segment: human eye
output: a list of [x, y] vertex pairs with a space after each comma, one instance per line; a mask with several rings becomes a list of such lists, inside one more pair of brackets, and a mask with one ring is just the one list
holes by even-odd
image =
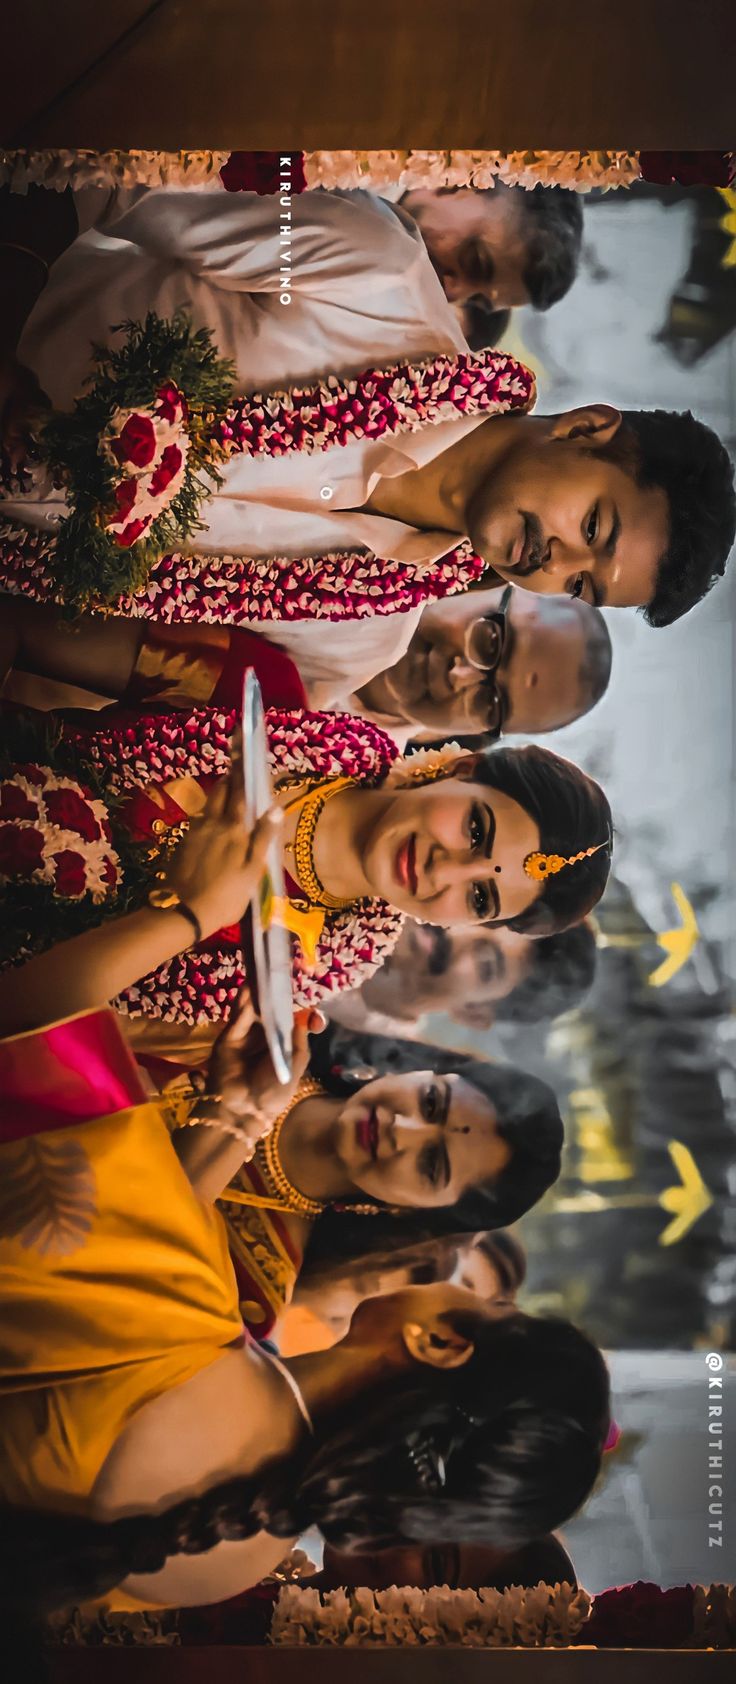
[[597, 504], [586, 520], [584, 527], [584, 534], [586, 542], [591, 545], [595, 542], [600, 530], [600, 512]]
[[418, 1167], [421, 1175], [433, 1188], [439, 1184], [442, 1159], [441, 1147], [437, 1146], [430, 1146], [423, 1149], [418, 1161]]
[[429, 1121], [433, 1121], [438, 1117], [440, 1110], [440, 1098], [439, 1091], [436, 1084], [431, 1084], [424, 1092], [422, 1098], [422, 1108], [425, 1119]]
[[485, 838], [485, 828], [480, 807], [474, 803], [470, 810], [468, 825], [468, 833], [472, 851], [477, 852], [483, 845]]
[[488, 916], [490, 909], [490, 896], [487, 884], [483, 882], [476, 882], [471, 885], [469, 893], [469, 908], [472, 916], [480, 920], [485, 920]]
[[590, 600], [589, 593], [589, 575], [581, 571], [568, 581], [564, 591], [574, 600]]

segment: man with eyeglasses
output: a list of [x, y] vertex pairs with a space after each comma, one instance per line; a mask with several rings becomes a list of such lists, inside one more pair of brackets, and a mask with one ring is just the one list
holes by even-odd
[[352, 694], [333, 698], [331, 706], [364, 715], [390, 732], [402, 749], [411, 740], [482, 736], [488, 741], [513, 732], [534, 735], [562, 727], [589, 711], [606, 691], [611, 671], [611, 642], [603, 616], [585, 603], [565, 597], [537, 596], [508, 587], [468, 593], [427, 606], [403, 656]]

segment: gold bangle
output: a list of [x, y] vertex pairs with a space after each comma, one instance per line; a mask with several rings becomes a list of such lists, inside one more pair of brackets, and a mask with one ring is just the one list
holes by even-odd
[[213, 1128], [232, 1137], [250, 1149], [250, 1157], [254, 1156], [257, 1143], [254, 1143], [249, 1135], [233, 1121], [218, 1117], [202, 1115], [197, 1115], [196, 1107], [180, 1127], [192, 1127], [201, 1126]]
[[31, 248], [17, 242], [9, 241], [0, 241], [0, 250], [14, 250], [30, 258], [40, 265], [44, 272], [45, 280], [48, 280], [50, 271], [48, 262], [38, 253]]

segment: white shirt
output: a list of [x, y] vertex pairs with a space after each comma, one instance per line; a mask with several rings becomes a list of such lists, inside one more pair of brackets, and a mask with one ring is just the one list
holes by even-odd
[[[290, 305], [280, 303], [278, 199], [210, 190], [138, 190], [78, 197], [84, 223], [94, 214], [97, 227], [81, 235], [57, 263], [21, 338], [19, 357], [31, 366], [56, 406], [70, 407], [91, 367], [91, 341], [109, 342], [111, 325], [155, 311], [164, 318], [184, 309], [196, 325], [211, 327], [219, 353], [233, 358], [240, 390], [275, 389], [331, 372], [357, 374], [371, 366], [468, 349], [414, 222], [368, 192], [309, 192], [292, 198]], [[482, 422], [477, 417], [425, 426], [391, 441], [358, 441], [329, 451], [255, 460], [240, 456], [226, 465], [222, 489], [202, 509], [207, 528], [197, 536], [197, 551], [212, 555], [319, 555], [334, 549], [367, 548], [379, 557], [429, 564], [453, 547], [453, 537], [360, 511], [380, 477], [390, 477], [430, 461]], [[4, 504], [4, 517], [29, 525], [45, 525], [63, 506], [62, 494], [31, 495]]]
[[[404, 655], [424, 610], [421, 604], [411, 611], [351, 621], [329, 622], [314, 619], [297, 622], [249, 622], [249, 628], [283, 648], [298, 668], [311, 707], [316, 710], [357, 714], [381, 726], [397, 742], [395, 724], [365, 709], [353, 691], [359, 689], [387, 667], [392, 665]], [[417, 732], [407, 729], [405, 740]]]
[[[195, 324], [211, 327], [218, 352], [235, 360], [239, 390], [276, 389], [330, 372], [358, 374], [367, 367], [468, 349], [415, 224], [407, 215], [366, 192], [309, 192], [292, 198], [290, 305], [280, 303], [279, 199], [209, 189], [88, 191], [75, 196], [83, 233], [57, 263], [23, 334], [19, 353], [58, 407], [70, 407], [91, 367], [90, 343], [110, 341], [110, 325], [155, 311], [164, 318], [183, 308]], [[225, 467], [223, 487], [202, 509], [207, 528], [197, 535], [197, 551], [210, 555], [318, 555], [341, 549], [367, 548], [379, 557], [428, 565], [454, 545], [451, 536], [360, 511], [381, 476], [390, 477], [430, 461], [481, 422], [478, 417], [430, 425], [391, 441], [357, 441], [325, 452], [259, 460], [236, 458]], [[346, 623], [250, 623], [250, 629], [280, 643], [296, 661], [314, 707], [333, 706], [402, 656], [421, 616], [418, 610]], [[4, 519], [44, 527], [63, 511], [63, 493], [33, 493], [3, 505]]]

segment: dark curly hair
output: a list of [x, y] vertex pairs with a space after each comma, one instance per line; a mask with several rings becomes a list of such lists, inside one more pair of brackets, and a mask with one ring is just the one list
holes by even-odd
[[512, 1150], [509, 1162], [493, 1181], [475, 1183], [452, 1205], [391, 1210], [369, 1217], [353, 1216], [341, 1201], [340, 1212], [327, 1208], [311, 1227], [303, 1269], [342, 1265], [373, 1252], [401, 1251], [424, 1241], [506, 1227], [528, 1211], [559, 1177], [564, 1131], [557, 1101], [549, 1085], [513, 1066], [485, 1061], [478, 1061], [418, 1043], [394, 1043], [382, 1037], [370, 1037], [371, 1074], [355, 1077], [347, 1070], [335, 1071], [330, 1049], [330, 1028], [323, 1035], [312, 1037], [311, 1071], [333, 1097], [348, 1097], [378, 1075], [431, 1069], [437, 1075], [459, 1074], [495, 1108], [498, 1132]]
[[413, 1363], [386, 1387], [385, 1379], [366, 1388], [346, 1410], [336, 1406], [319, 1420], [314, 1439], [305, 1437], [292, 1455], [269, 1461], [249, 1477], [230, 1480], [157, 1513], [135, 1513], [108, 1523], [63, 1513], [5, 1509], [0, 1530], [0, 1583], [3, 1602], [16, 1613], [28, 1604], [50, 1610], [88, 1601], [133, 1578], [158, 1573], [171, 1556], [204, 1554], [223, 1540], [244, 1540], [263, 1530], [278, 1538], [291, 1539], [315, 1525], [334, 1547], [381, 1546], [410, 1541], [489, 1542], [513, 1549], [565, 1522], [579, 1507], [597, 1479], [609, 1423], [609, 1378], [601, 1353], [583, 1334], [567, 1322], [515, 1314], [495, 1321], [473, 1310], [447, 1310], [444, 1318], [450, 1328], [473, 1343], [472, 1357], [461, 1367], [445, 1370]]
[[704, 598], [715, 582], [723, 575], [736, 533], [736, 498], [733, 463], [719, 437], [689, 412], [623, 411], [622, 422], [612, 441], [597, 453], [627, 470], [641, 489], [660, 488], [666, 494], [669, 510], [669, 540], [659, 563], [654, 595], [643, 611], [647, 622], [654, 627], [669, 626]]
[[474, 756], [466, 774], [474, 780], [504, 793], [526, 811], [539, 828], [541, 852], [569, 858], [586, 849], [608, 841], [608, 846], [547, 878], [537, 898], [518, 917], [496, 921], [523, 935], [535, 936], [564, 931], [577, 924], [594, 908], [603, 892], [610, 872], [613, 831], [610, 807], [602, 788], [577, 766], [546, 749], [531, 745], [521, 748], [491, 747]]
[[596, 938], [590, 924], [586, 920], [571, 929], [530, 943], [526, 970], [520, 982], [505, 996], [495, 1003], [494, 1010], [497, 1021], [515, 1023], [531, 1023], [555, 1018], [577, 1007], [594, 982], [596, 963]]
[[522, 278], [531, 303], [536, 310], [546, 311], [566, 295], [576, 277], [582, 244], [583, 214], [579, 195], [568, 189], [538, 185], [534, 189], [518, 189], [517, 196], [527, 254]]

